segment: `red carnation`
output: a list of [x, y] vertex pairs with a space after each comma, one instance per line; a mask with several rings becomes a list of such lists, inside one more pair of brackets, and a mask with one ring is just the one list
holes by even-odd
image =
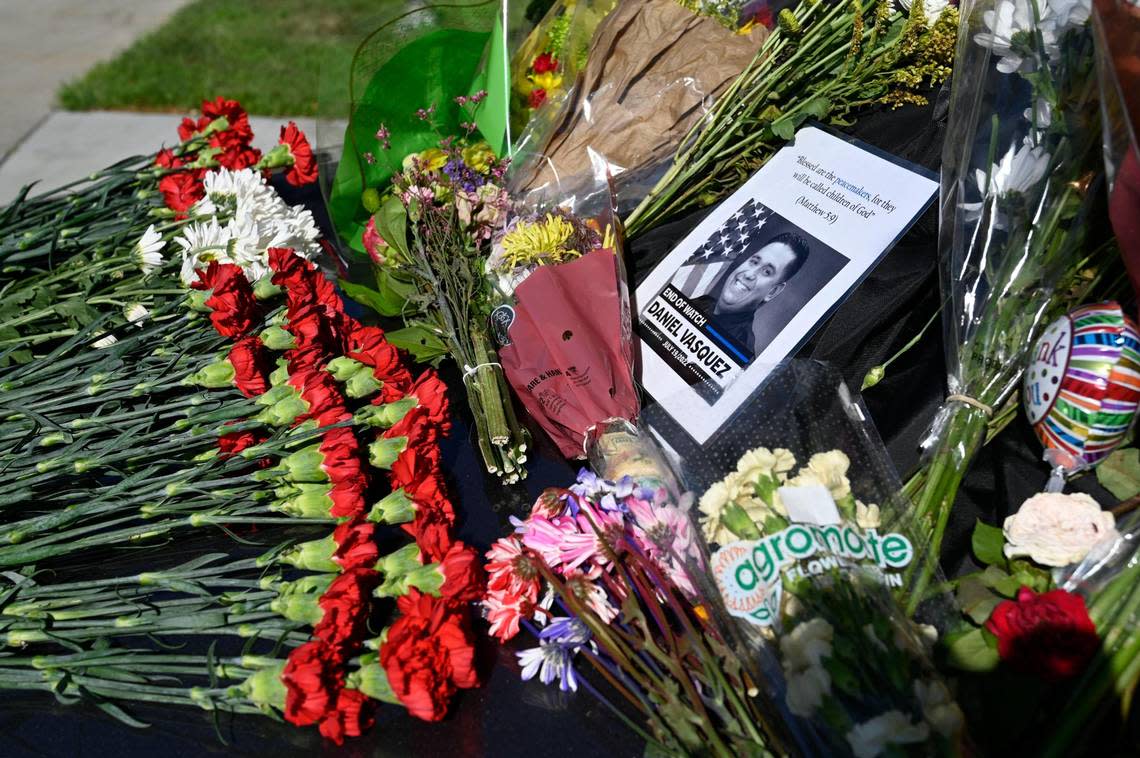
[[256, 335], [240, 339], [232, 346], [228, 358], [235, 371], [234, 386], [249, 399], [267, 392], [269, 388], [268, 374], [271, 369], [271, 363], [269, 355], [261, 341]]
[[434, 444], [439, 438], [439, 428], [430, 421], [427, 410], [420, 406], [417, 406], [408, 411], [401, 420], [382, 433], [383, 437], [390, 439], [401, 437], [407, 437], [409, 447], [420, 447]]
[[204, 100], [201, 105], [201, 112], [206, 120], [199, 130], [204, 129], [214, 118], [223, 117], [227, 120], [227, 131], [233, 131], [246, 145], [253, 140], [253, 133], [247, 114], [238, 101], [223, 98], [219, 96], [212, 101]]
[[353, 737], [359, 736], [373, 724], [369, 699], [362, 692], [352, 689], [343, 689], [338, 692], [334, 706], [325, 714], [320, 723], [319, 728], [321, 735], [341, 746], [346, 736]]
[[444, 599], [460, 602], [474, 601], [482, 597], [485, 587], [485, 579], [478, 552], [472, 547], [461, 542], [454, 542], [440, 561], [440, 569], [444, 578], [440, 592]]
[[205, 301], [205, 305], [211, 309], [211, 321], [218, 332], [225, 337], [239, 338], [251, 331], [259, 319], [258, 306], [253, 294], [252, 288], [240, 267], [234, 264], [220, 264], [216, 261], [211, 261], [207, 269], [197, 271], [199, 280], [191, 285], [194, 289], [212, 290], [210, 297]]
[[311, 147], [303, 132], [298, 127], [291, 121], [280, 129], [280, 143], [287, 146], [293, 159], [293, 165], [286, 175], [286, 180], [296, 186], [306, 185], [316, 181], [318, 174], [317, 164]]
[[1089, 616], [1083, 598], [1059, 588], [1039, 595], [1026, 587], [1021, 587], [1015, 601], [1005, 600], [995, 608], [985, 626], [996, 638], [1001, 659], [1017, 670], [1052, 680], [1065, 679], [1081, 672], [1100, 645], [1096, 628]]
[[530, 94], [528, 98], [528, 104], [530, 108], [535, 109], [539, 108], [544, 103], [547, 96], [546, 90], [542, 88], [535, 88]]
[[453, 544], [452, 533], [455, 518], [451, 504], [447, 501], [438, 501], [430, 503], [422, 503], [417, 501], [416, 517], [411, 524], [403, 524], [402, 528], [411, 535], [427, 560], [437, 562], [443, 559]]
[[[345, 420], [349, 417], [344, 398], [331, 375], [320, 367], [298, 366], [290, 360], [290, 373], [288, 383], [295, 388], [308, 405], [308, 411], [297, 418], [296, 423], [300, 423], [311, 418], [317, 420], [320, 426], [328, 426]], [[288, 351], [286, 358], [288, 360], [293, 351]]]
[[540, 55], [535, 58], [532, 64], [532, 70], [536, 73], [541, 73], [550, 72], [556, 70], [558, 65], [558, 61], [551, 53], [547, 52]]
[[363, 513], [366, 506], [364, 497], [367, 486], [363, 473], [357, 477], [334, 483], [329, 492], [333, 505], [330, 509], [330, 515], [338, 518], [351, 517]]
[[473, 636], [465, 613], [449, 608], [443, 600], [412, 590], [396, 602], [403, 615], [389, 629], [387, 639], [380, 651], [380, 660], [395, 694], [413, 716], [430, 721], [441, 720], [456, 689], [478, 686], [478, 678], [474, 666]]
[[362, 245], [372, 261], [378, 265], [383, 265], [386, 260], [382, 251], [388, 247], [387, 243], [379, 233], [375, 224], [375, 218], [370, 218], [362, 234]]
[[169, 169], [177, 168], [184, 165], [184, 161], [178, 157], [169, 149], [163, 148], [156, 154], [155, 165], [162, 168]]
[[201, 116], [197, 120], [184, 116], [177, 130], [180, 138], [184, 142], [189, 140], [208, 127], [212, 119], [206, 116]]
[[260, 443], [264, 439], [252, 431], [231, 432], [225, 433], [219, 436], [218, 444], [222, 458], [227, 458], [255, 445]]
[[208, 142], [209, 146], [218, 150], [215, 159], [220, 166], [236, 171], [256, 165], [261, 157], [261, 152], [257, 149], [250, 146], [248, 140], [233, 130], [226, 130], [211, 135]]
[[363, 633], [369, 610], [369, 599], [379, 577], [372, 568], [357, 568], [343, 572], [335, 578], [318, 602], [324, 614], [313, 630], [314, 637], [335, 648], [358, 641]]
[[299, 726], [312, 725], [323, 717], [341, 684], [340, 662], [333, 648], [318, 640], [313, 640], [295, 649], [290, 654], [282, 674], [282, 680], [287, 690], [284, 715], [289, 722]]
[[420, 406], [424, 408], [428, 420], [439, 428], [441, 434], [447, 434], [450, 429], [450, 417], [448, 413], [448, 401], [446, 385], [435, 371], [428, 370], [415, 382], [408, 393], [416, 397]]
[[375, 524], [357, 516], [342, 523], [334, 530], [333, 538], [337, 546], [332, 558], [345, 570], [374, 567], [379, 558], [379, 549], [375, 539]]
[[194, 172], [181, 172], [166, 175], [159, 181], [158, 188], [162, 194], [165, 205], [177, 214], [185, 214], [196, 202], [204, 197], [205, 193], [204, 186]]

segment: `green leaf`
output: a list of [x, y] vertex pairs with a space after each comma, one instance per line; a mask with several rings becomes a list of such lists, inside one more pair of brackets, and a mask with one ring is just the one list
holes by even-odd
[[397, 316], [402, 312], [405, 302], [392, 292], [383, 293], [342, 279], [338, 283], [342, 290], [352, 299], [384, 316]]
[[789, 141], [794, 137], [795, 129], [794, 119], [788, 116], [784, 116], [770, 125], [770, 128], [774, 135], [782, 140]]
[[510, 89], [510, 56], [508, 46], [507, 29], [503, 26], [501, 15], [497, 13], [487, 55], [487, 66], [477, 76], [468, 93], [473, 94], [481, 89], [487, 92], [486, 97], [475, 110], [475, 122], [480, 132], [500, 158], [507, 152], [507, 124], [509, 119]]
[[138, 720], [130, 716], [121, 708], [117, 705], [109, 701], [100, 701], [95, 703], [96, 706], [117, 720], [133, 728], [148, 728], [150, 724]]
[[1003, 549], [1004, 545], [1004, 537], [1002, 529], [986, 524], [977, 519], [971, 540], [971, 545], [974, 553], [978, 560], [987, 565], [1004, 563]]
[[436, 335], [424, 327], [413, 325], [402, 329], [385, 333], [389, 343], [397, 347], [409, 351], [417, 362], [431, 363], [448, 354], [447, 345]]
[[984, 584], [1006, 598], [1011, 598], [1015, 596], [1021, 585], [1018, 579], [999, 567], [990, 565], [981, 573], [980, 578]]
[[989, 632], [981, 628], [975, 628], [960, 634], [949, 635], [945, 641], [949, 662], [958, 669], [974, 672], [987, 672], [993, 670], [1001, 661], [995, 647], [986, 637], [993, 637]]
[[383, 202], [380, 209], [373, 218], [377, 226], [377, 230], [386, 242], [400, 252], [405, 259], [410, 257], [407, 241], [407, 211], [400, 199], [390, 195]]
[[1120, 500], [1124, 500], [1140, 494], [1140, 449], [1134, 448], [1122, 448], [1113, 452], [1097, 467], [1096, 471], [1098, 482]]
[[980, 574], [975, 574], [963, 578], [960, 582], [956, 594], [956, 599], [964, 614], [976, 624], [981, 625], [989, 618], [993, 610], [1003, 599], [994, 592], [982, 579]]
[[803, 112], [817, 119], [821, 119], [825, 118], [831, 109], [832, 105], [830, 100], [825, 97], [817, 96], [808, 101], [803, 107]]

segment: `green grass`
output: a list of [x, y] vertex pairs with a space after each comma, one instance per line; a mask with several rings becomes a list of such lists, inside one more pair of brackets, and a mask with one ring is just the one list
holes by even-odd
[[82, 77], [63, 86], [57, 96], [62, 107], [73, 110], [109, 109], [183, 112], [197, 109], [202, 99], [220, 96], [238, 99], [249, 112], [264, 115], [316, 115], [321, 70], [345, 68], [359, 41], [385, 17], [404, 4], [401, 0], [196, 0], [175, 14], [168, 23], [144, 37], [110, 61], [96, 65]]

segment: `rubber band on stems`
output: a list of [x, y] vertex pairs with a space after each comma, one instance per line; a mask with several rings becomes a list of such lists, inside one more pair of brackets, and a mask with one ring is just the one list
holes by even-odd
[[464, 383], [480, 369], [484, 368], [497, 366], [502, 369], [501, 363], [497, 362], [486, 362], [471, 366], [467, 364], [463, 364], [463, 379]]
[[946, 402], [958, 402], [972, 407], [982, 411], [987, 419], [993, 418], [994, 412], [994, 408], [981, 401], [963, 394], [951, 394], [946, 398]]

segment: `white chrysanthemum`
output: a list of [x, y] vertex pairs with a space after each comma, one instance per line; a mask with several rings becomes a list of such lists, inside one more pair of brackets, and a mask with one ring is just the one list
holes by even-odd
[[124, 308], [124, 314], [129, 323], [140, 323], [150, 316], [150, 311], [140, 303], [133, 303]]
[[823, 667], [813, 667], [790, 673], [787, 678], [787, 687], [786, 700], [789, 710], [795, 715], [807, 718], [812, 716], [822, 703], [823, 697], [831, 692], [831, 677]]
[[926, 741], [929, 736], [929, 728], [926, 723], [916, 724], [910, 721], [909, 717], [897, 710], [891, 710], [856, 726], [846, 734], [846, 739], [856, 758], [875, 758], [883, 753], [889, 745], [895, 745], [919, 743]]
[[1044, 566], [1061, 567], [1082, 561], [1095, 544], [1118, 538], [1113, 513], [1102, 510], [1097, 502], [1087, 494], [1040, 493], [1025, 501], [1017, 513], [1006, 518], [1003, 527], [1005, 539], [1004, 554], [1010, 558], [1024, 556]]
[[[924, 0], [923, 5], [923, 11], [928, 25], [932, 25], [937, 21], [941, 14], [950, 4], [949, 0]], [[913, 0], [898, 0], [900, 7], [909, 15]]]
[[780, 639], [780, 646], [785, 668], [800, 669], [822, 665], [823, 659], [831, 655], [834, 632], [833, 627], [824, 619], [817, 617], [798, 625]]
[[924, 719], [932, 727], [935, 732], [944, 737], [952, 738], [960, 731], [964, 723], [964, 717], [960, 709], [954, 701], [949, 691], [942, 682], [935, 680], [925, 682], [917, 679], [914, 683], [914, 692], [922, 705]]
[[[978, 191], [983, 197], [982, 201], [975, 203], [962, 203], [961, 207], [968, 222], [980, 217], [986, 199], [992, 197], [998, 198], [1017, 193], [1024, 193], [1036, 186], [1043, 178], [1048, 168], [1050, 156], [1042, 147], [1032, 145], [1029, 141], [1019, 145], [1014, 144], [991, 169], [988, 181], [985, 170], [975, 169], [975, 181]], [[993, 224], [997, 228], [1004, 228], [1008, 221], [1000, 210], [994, 214]]]
[[[992, 50], [1000, 59], [996, 66], [998, 71], [1008, 74], [1020, 71], [1034, 71], [1037, 67], [1039, 55], [1051, 57], [1057, 54], [1057, 35], [1054, 17], [1049, 5], [1039, 2], [1040, 21], [1035, 23], [1032, 0], [999, 0], [994, 9], [983, 12], [983, 22], [987, 30], [974, 36], [975, 43]], [[1026, 45], [1031, 44], [1035, 46], [1038, 32], [1045, 47], [1035, 52], [1039, 54], [1026, 56]]]
[[217, 219], [192, 222], [183, 228], [181, 234], [173, 239], [175, 243], [181, 249], [183, 261], [181, 271], [181, 281], [188, 286], [196, 280], [195, 271], [199, 268], [204, 268], [212, 261], [223, 263], [233, 263], [229, 253], [230, 236], [226, 228], [219, 224]]
[[148, 274], [158, 269], [164, 261], [162, 250], [166, 244], [161, 235], [152, 223], [146, 230], [140, 239], [136, 242], [133, 253], [135, 259], [144, 274]]
[[857, 500], [856, 503], [855, 520], [858, 527], [865, 530], [876, 529], [881, 525], [881, 515], [879, 506], [875, 504], [865, 504]]

